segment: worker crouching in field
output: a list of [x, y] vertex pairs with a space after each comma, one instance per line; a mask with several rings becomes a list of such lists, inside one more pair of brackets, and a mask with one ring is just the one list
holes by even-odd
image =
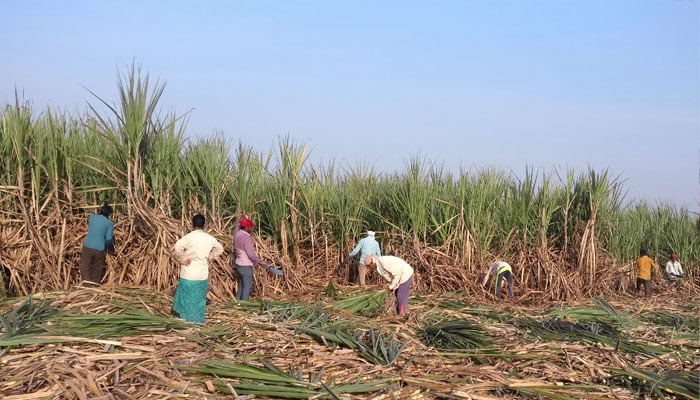
[[408, 302], [414, 269], [408, 263], [399, 257], [391, 256], [383, 256], [367, 255], [365, 259], [365, 264], [369, 267], [376, 267], [377, 272], [388, 282], [388, 289], [392, 291], [396, 298], [396, 312], [398, 316], [403, 317], [407, 315]]
[[489, 269], [486, 274], [482, 283], [482, 285], [487, 285], [490, 275], [494, 274], [495, 278], [494, 294], [498, 300], [501, 298], [501, 289], [503, 281], [506, 281], [508, 286], [508, 298], [513, 298], [513, 284], [512, 267], [507, 262], [501, 261], [496, 261], [490, 265]]

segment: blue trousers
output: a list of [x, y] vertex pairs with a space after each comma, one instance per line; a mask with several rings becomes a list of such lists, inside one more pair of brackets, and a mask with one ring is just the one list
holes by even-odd
[[513, 284], [513, 280], [512, 273], [507, 270], [502, 272], [497, 276], [496, 281], [495, 292], [496, 298], [500, 299], [501, 295], [501, 291], [502, 281], [505, 279], [508, 283], [508, 298], [512, 298], [513, 296], [512, 288]]
[[235, 297], [239, 300], [248, 300], [253, 286], [253, 266], [245, 266], [235, 265], [238, 275], [238, 289]]

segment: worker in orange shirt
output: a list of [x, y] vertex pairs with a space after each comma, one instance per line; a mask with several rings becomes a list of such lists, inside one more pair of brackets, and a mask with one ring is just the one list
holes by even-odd
[[640, 257], [636, 260], [637, 272], [636, 291], [638, 295], [643, 285], [644, 287], [645, 296], [648, 297], [651, 295], [651, 286], [653, 277], [658, 275], [658, 268], [653, 259], [648, 256], [647, 249], [643, 248], [640, 251]]

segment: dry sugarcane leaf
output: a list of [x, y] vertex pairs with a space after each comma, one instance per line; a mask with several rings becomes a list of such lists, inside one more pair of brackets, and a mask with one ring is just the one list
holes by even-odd
[[43, 390], [45, 391], [40, 391], [36, 392], [23, 394], [19, 395], [6, 395], [1, 398], [4, 400], [29, 400], [40, 399], [51, 398], [57, 395], [58, 392], [47, 390]]

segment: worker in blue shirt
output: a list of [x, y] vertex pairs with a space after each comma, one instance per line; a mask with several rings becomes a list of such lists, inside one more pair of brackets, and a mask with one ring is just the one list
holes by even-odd
[[366, 256], [371, 255], [381, 256], [381, 253], [379, 243], [375, 240], [375, 231], [367, 230], [367, 236], [360, 240], [355, 247], [349, 254], [349, 257], [353, 257], [359, 253], [360, 255], [358, 270], [358, 278], [360, 286], [364, 286], [367, 272], [367, 266], [365, 263]]
[[99, 214], [90, 214], [88, 221], [88, 232], [83, 244], [80, 261], [80, 269], [81, 277], [85, 286], [92, 287], [99, 286], [104, 278], [106, 267], [106, 254], [114, 255], [115, 251], [113, 243], [113, 235], [114, 223], [108, 218], [113, 212], [112, 207], [105, 203], [101, 208]]

